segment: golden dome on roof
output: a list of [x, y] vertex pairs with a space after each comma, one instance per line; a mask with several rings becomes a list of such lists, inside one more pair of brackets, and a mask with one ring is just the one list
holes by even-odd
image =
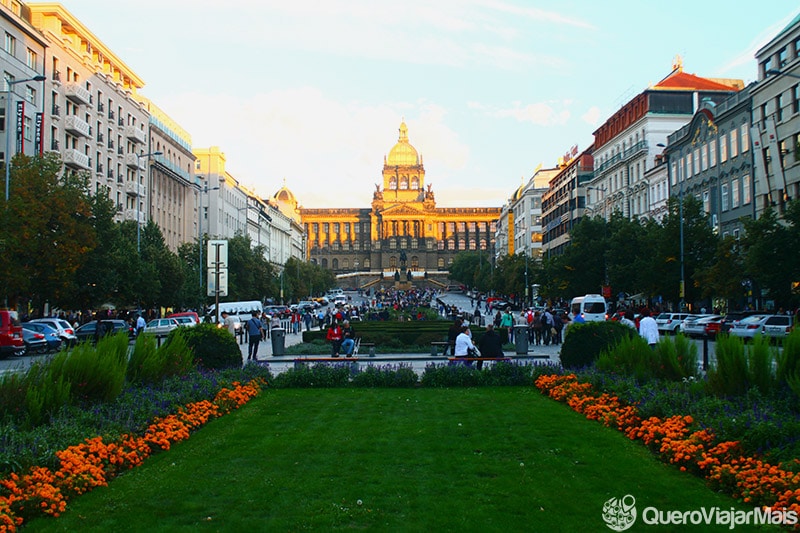
[[284, 183], [283, 187], [276, 192], [273, 196], [274, 201], [283, 202], [289, 204], [297, 204], [297, 201], [293, 193], [288, 189]]
[[387, 166], [415, 166], [420, 164], [419, 160], [419, 156], [416, 149], [408, 143], [408, 130], [404, 121], [400, 123], [399, 134], [399, 138], [397, 143], [389, 152], [386, 162]]

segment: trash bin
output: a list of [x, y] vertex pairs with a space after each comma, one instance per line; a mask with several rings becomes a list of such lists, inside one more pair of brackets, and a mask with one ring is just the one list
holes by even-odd
[[285, 354], [285, 328], [272, 328], [271, 331], [272, 355], [275, 356], [281, 356]]
[[528, 353], [528, 329], [527, 325], [514, 325], [514, 338], [515, 342], [516, 354], [520, 355], [524, 355]]

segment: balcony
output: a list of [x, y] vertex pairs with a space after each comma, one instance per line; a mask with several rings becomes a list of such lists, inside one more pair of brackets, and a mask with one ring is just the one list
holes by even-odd
[[145, 132], [137, 127], [132, 125], [130, 126], [126, 126], [125, 131], [125, 136], [130, 140], [137, 143], [144, 143], [146, 139]]
[[113, 180], [115, 177], [114, 173], [112, 169], [109, 169], [107, 172], [107, 177], [109, 180]]
[[89, 156], [74, 149], [68, 149], [63, 151], [62, 158], [64, 165], [72, 169], [81, 170], [90, 170], [91, 168], [90, 160]]
[[96, 167], [96, 170], [97, 174], [102, 175], [104, 171], [104, 168], [102, 163], [98, 163]]
[[60, 151], [60, 145], [58, 140], [53, 139], [51, 142], [50, 149], [50, 151], [54, 151], [56, 152]]
[[60, 71], [56, 70], [55, 70], [52, 75], [52, 80], [58, 84], [62, 83], [61, 82], [61, 75]]
[[120, 117], [118, 120], [118, 125], [122, 127], [123, 126], [125, 126], [125, 121], [123, 117]]
[[61, 110], [59, 105], [53, 104], [52, 108], [51, 109], [51, 117], [56, 118], [60, 118], [61, 114]]
[[125, 156], [125, 162], [128, 167], [134, 169], [142, 170], [143, 167], [141, 165], [145, 161], [137, 161], [137, 157], [135, 153], [130, 153]]
[[114, 120], [116, 115], [115, 116], [115, 112], [111, 109], [109, 109], [108, 114], [108, 119], [110, 120]]
[[143, 224], [146, 222], [145, 217], [145, 213], [134, 209], [126, 209], [124, 212], [124, 220], [131, 220], [135, 221], [138, 219], [139, 224]]
[[139, 196], [144, 197], [146, 196], [146, 186], [142, 185], [137, 185], [136, 182], [129, 181], [125, 183], [125, 192], [130, 196], [135, 197]]
[[66, 131], [74, 135], [85, 137], [89, 137], [91, 134], [91, 129], [88, 123], [76, 115], [70, 115], [65, 118], [64, 127]]
[[97, 110], [99, 113], [103, 113], [105, 110], [105, 106], [102, 102], [98, 102], [97, 106]]
[[79, 105], [90, 105], [92, 101], [91, 93], [88, 90], [77, 83], [68, 83], [65, 87], [65, 97]]
[[113, 139], [109, 139], [107, 144], [107, 148], [113, 150], [115, 145]]
[[120, 145], [117, 149], [117, 154], [120, 155], [124, 155], [124, 148], [121, 146]]
[[98, 132], [97, 135], [97, 139], [96, 137], [97, 144], [102, 145], [104, 144], [104, 136], [102, 132]]

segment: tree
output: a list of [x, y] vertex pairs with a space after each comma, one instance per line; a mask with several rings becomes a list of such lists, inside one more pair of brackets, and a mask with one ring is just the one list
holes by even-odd
[[699, 269], [696, 278], [700, 284], [702, 298], [724, 298], [729, 306], [731, 301], [741, 299], [744, 295], [744, 288], [742, 283], [746, 276], [743, 259], [737, 240], [731, 236], [727, 236], [718, 242], [712, 263], [706, 267]]
[[276, 293], [272, 267], [265, 257], [266, 249], [261, 245], [253, 247], [250, 236], [240, 234], [228, 240], [228, 299], [235, 301], [244, 300], [263, 300], [268, 297], [273, 297]]
[[0, 258], [3, 274], [0, 286], [13, 307], [22, 298], [29, 298], [32, 305], [41, 312], [46, 302], [67, 305], [74, 292], [75, 274], [85, 260], [86, 256], [96, 245], [96, 236], [91, 221], [92, 212], [88, 192], [88, 177], [84, 174], [66, 173], [60, 181], [61, 162], [55, 153], [33, 158], [20, 154], [13, 158], [9, 203], [4, 206], [2, 235], [3, 251]]
[[585, 217], [573, 227], [570, 236], [570, 244], [562, 255], [556, 257], [545, 263], [547, 271], [545, 275], [547, 279], [546, 294], [551, 297], [569, 298], [579, 295], [594, 293], [599, 293], [602, 286], [605, 282], [607, 266], [606, 257], [608, 230], [606, 221], [600, 217], [589, 218]]

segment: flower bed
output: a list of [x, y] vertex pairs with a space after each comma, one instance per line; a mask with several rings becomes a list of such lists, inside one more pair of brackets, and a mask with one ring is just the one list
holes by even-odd
[[99, 436], [56, 453], [61, 467], [54, 471], [45, 467], [33, 467], [26, 474], [20, 475], [13, 473], [0, 480], [0, 533], [16, 531], [26, 520], [43, 515], [57, 516], [64, 511], [68, 500], [73, 497], [89, 491], [96, 487], [107, 485], [108, 481], [121, 472], [139, 465], [152, 454], [170, 448], [171, 444], [188, 438], [191, 432], [213, 419], [228, 413], [242, 406], [259, 393], [262, 384], [258, 379], [245, 384], [234, 382], [231, 388], [222, 388], [212, 401], [205, 400], [189, 404], [172, 414], [156, 419], [141, 436], [125, 435], [112, 442], [105, 442]]
[[609, 427], [614, 427], [622, 431], [632, 440], [640, 440], [663, 460], [676, 465], [683, 471], [688, 471], [705, 478], [713, 489], [723, 491], [750, 504], [775, 510], [800, 512], [800, 473], [791, 470], [800, 464], [796, 459], [792, 465], [772, 464], [750, 456], [742, 456], [737, 441], [726, 441], [718, 442], [711, 430], [698, 427], [690, 416], [674, 416], [664, 419], [653, 417], [643, 420], [638, 415], [635, 406], [625, 405], [615, 396], [599, 392], [587, 383], [580, 383], [575, 374], [563, 375], [542, 375], [536, 379], [535, 385], [542, 393], [567, 404], [574, 410]]

